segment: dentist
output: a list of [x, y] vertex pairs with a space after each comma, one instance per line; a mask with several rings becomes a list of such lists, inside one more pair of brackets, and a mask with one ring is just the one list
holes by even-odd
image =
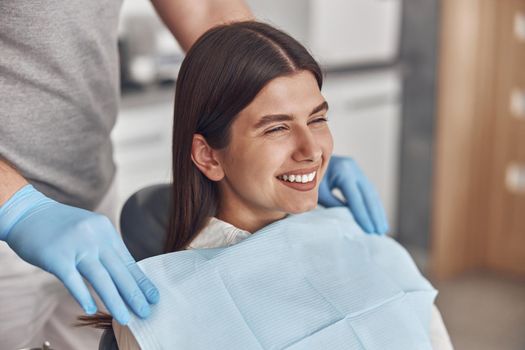
[[[11, 349], [39, 345], [46, 339], [57, 349], [96, 349], [100, 333], [94, 329], [71, 327], [80, 312], [75, 300], [87, 314], [92, 314], [98, 310], [86, 280], [119, 324], [126, 324], [129, 318], [128, 308], [141, 317], [149, 316], [150, 306], [159, 300], [159, 292], [137, 266], [115, 229], [115, 165], [113, 161], [110, 134], [118, 112], [119, 92], [119, 75], [117, 41], [117, 25], [121, 1], [50, 1], [19, 0], [0, 2], [0, 275], [0, 337], [3, 349]], [[320, 203], [326, 206], [347, 205], [366, 232], [384, 234], [388, 229], [383, 208], [375, 191], [352, 159], [332, 157], [324, 181], [320, 186]], [[152, 0], [159, 14], [185, 51], [207, 29], [219, 23], [254, 18], [243, 0], [203, 0], [199, 1], [165, 0]], [[330, 194], [333, 188], [339, 188], [348, 202], [343, 203]]]

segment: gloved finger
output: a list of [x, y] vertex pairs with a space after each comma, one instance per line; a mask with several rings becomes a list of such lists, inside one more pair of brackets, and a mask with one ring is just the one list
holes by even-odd
[[377, 217], [378, 229], [380, 234], [385, 234], [388, 232], [389, 228], [388, 220], [385, 209], [382, 203], [381, 199], [378, 194], [374, 187], [369, 183], [369, 185], [372, 189], [372, 193], [373, 193], [375, 198], [374, 202], [376, 205], [377, 209]]
[[116, 247], [120, 256], [126, 267], [131, 274], [148, 301], [149, 303], [154, 304], [158, 303], [159, 299], [159, 292], [150, 279], [146, 277], [142, 270], [140, 269], [135, 260], [129, 252], [122, 239], [118, 238], [117, 241]]
[[86, 314], [92, 315], [97, 311], [97, 307], [90, 293], [81, 276], [77, 270], [72, 267], [68, 268], [64, 265], [53, 272], [58, 279], [62, 282], [69, 292], [71, 294], [84, 310]]
[[150, 313], [150, 307], [144, 295], [133, 277], [119, 257], [116, 252], [106, 252], [100, 256], [102, 264], [107, 270], [124, 300], [131, 308], [135, 314], [142, 318], [146, 318]]
[[365, 205], [362, 195], [357, 186], [358, 185], [354, 183], [346, 184], [348, 183], [343, 183], [340, 188], [340, 189], [344, 196], [347, 200], [348, 207], [354, 216], [357, 222], [366, 233], [372, 233], [374, 228], [371, 221], [370, 216]]
[[357, 184], [360, 191], [366, 207], [370, 216], [372, 223], [374, 227], [374, 232], [380, 235], [385, 234], [387, 230], [386, 220], [386, 216], [380, 200], [379, 196], [371, 184], [366, 181], [364, 181]]
[[330, 189], [326, 180], [323, 180], [320, 185], [319, 188], [319, 200], [318, 198], [319, 203], [325, 207], [331, 207], [344, 206], [345, 204], [332, 194], [331, 189]]
[[106, 270], [97, 259], [87, 257], [78, 262], [77, 267], [80, 273], [88, 280], [102, 300], [108, 310], [120, 324], [125, 325], [129, 321], [130, 315], [115, 286], [114, 283]]

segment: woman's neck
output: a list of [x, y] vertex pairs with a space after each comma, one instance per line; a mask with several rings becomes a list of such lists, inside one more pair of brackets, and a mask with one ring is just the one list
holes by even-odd
[[271, 213], [262, 211], [258, 212], [255, 212], [246, 208], [241, 208], [237, 207], [235, 208], [221, 205], [216, 216], [219, 219], [229, 223], [238, 228], [253, 233], [270, 224], [285, 217], [286, 213], [275, 212]]

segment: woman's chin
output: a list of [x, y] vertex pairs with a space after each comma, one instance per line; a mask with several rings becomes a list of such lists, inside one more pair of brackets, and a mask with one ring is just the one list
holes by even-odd
[[315, 200], [309, 201], [303, 201], [293, 205], [288, 206], [287, 210], [285, 211], [289, 214], [298, 214], [310, 211], [316, 208], [317, 206], [317, 197]]

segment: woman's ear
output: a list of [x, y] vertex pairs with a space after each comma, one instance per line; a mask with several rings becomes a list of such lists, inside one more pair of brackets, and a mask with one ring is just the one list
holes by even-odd
[[224, 176], [224, 172], [220, 163], [217, 158], [214, 150], [208, 144], [206, 140], [202, 135], [198, 134], [194, 134], [193, 137], [191, 155], [193, 162], [197, 167], [206, 177], [212, 181], [218, 181], [222, 180]]

